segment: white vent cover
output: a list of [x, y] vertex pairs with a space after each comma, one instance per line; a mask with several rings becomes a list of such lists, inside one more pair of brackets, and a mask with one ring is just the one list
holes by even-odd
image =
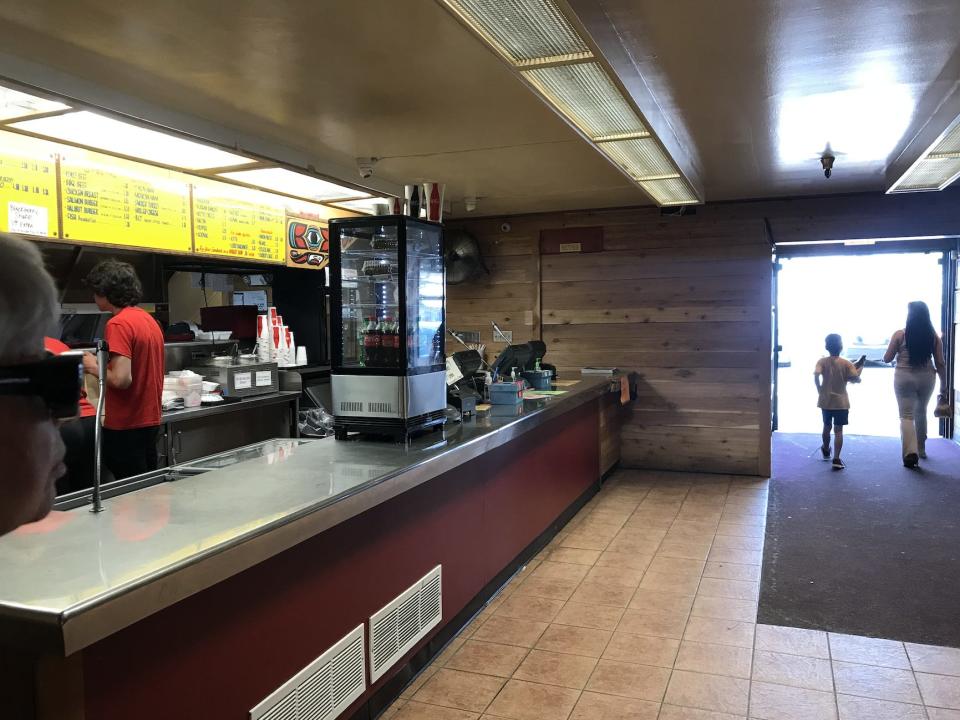
[[372, 616], [370, 620], [370, 638], [369, 645], [371, 682], [375, 682], [442, 619], [442, 596], [441, 567], [439, 564], [425, 576]]
[[250, 720], [332, 720], [363, 694], [366, 687], [364, 668], [365, 651], [363, 625], [360, 625], [251, 710], [249, 716]]

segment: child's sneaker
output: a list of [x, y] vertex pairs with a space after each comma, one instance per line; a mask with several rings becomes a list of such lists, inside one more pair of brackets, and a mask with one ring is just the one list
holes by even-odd
[[840, 458], [835, 458], [832, 462], [832, 466], [833, 470], [841, 470], [845, 469], [845, 465]]
[[824, 460], [830, 460], [831, 449], [829, 445], [827, 446], [822, 446], [820, 449], [822, 456]]

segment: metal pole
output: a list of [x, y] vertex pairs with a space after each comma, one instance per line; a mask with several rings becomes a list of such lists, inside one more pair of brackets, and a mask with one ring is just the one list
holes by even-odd
[[95, 421], [95, 468], [93, 494], [93, 505], [90, 511], [96, 513], [102, 512], [101, 481], [102, 457], [102, 421], [105, 402], [107, 365], [109, 361], [109, 354], [107, 342], [101, 339], [96, 346], [96, 353], [98, 364], [98, 381], [99, 393], [96, 410]]

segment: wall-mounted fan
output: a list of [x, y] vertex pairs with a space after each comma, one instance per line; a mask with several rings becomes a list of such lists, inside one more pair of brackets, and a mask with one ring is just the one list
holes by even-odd
[[464, 230], [450, 230], [445, 235], [445, 262], [447, 283], [451, 285], [459, 284], [478, 279], [489, 272], [483, 260], [478, 242], [473, 236]]

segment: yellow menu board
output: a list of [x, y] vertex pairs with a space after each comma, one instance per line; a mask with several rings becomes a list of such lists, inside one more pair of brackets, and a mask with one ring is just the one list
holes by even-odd
[[61, 157], [61, 210], [63, 226], [63, 238], [67, 240], [109, 244], [173, 252], [190, 252], [192, 247], [190, 222], [189, 181], [185, 175], [96, 153], [69, 148]]
[[198, 181], [194, 183], [193, 197], [194, 249], [195, 253], [262, 262], [284, 263], [285, 209], [281, 199], [268, 194], [222, 183]]
[[59, 237], [57, 207], [56, 164], [54, 154], [47, 151], [46, 144], [11, 133], [3, 133], [0, 145], [0, 231], [53, 238]]

